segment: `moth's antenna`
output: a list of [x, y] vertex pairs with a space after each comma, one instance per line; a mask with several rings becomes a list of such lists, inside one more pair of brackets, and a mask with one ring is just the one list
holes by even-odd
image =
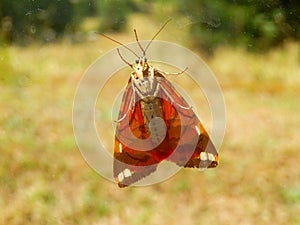
[[129, 62], [125, 60], [123, 56], [121, 54], [119, 48], [117, 48], [118, 53], [120, 57], [122, 60], [123, 61], [132, 68], [133, 65], [129, 63]]
[[134, 29], [134, 32], [136, 40], [139, 46], [143, 53], [143, 56], [145, 56], [145, 51], [142, 47], [138, 39], [138, 37], [136, 29]]
[[171, 20], [173, 18], [171, 18], [167, 20], [164, 24], [157, 32], [153, 37], [148, 44], [145, 49], [145, 53], [146, 51], [152, 42], [155, 38], [161, 31]]
[[116, 43], [117, 43], [125, 48], [131, 52], [138, 58], [140, 57], [131, 49], [125, 45], [118, 41], [106, 35], [101, 33], [96, 33], [98, 34], [105, 37], [110, 40]]

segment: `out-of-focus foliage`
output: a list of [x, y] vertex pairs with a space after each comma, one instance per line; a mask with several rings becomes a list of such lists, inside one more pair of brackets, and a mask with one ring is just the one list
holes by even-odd
[[45, 41], [50, 41], [54, 39], [65, 31], [71, 29], [74, 10], [70, 0], [55, 0], [57, 1], [40, 0], [36, 1], [28, 0], [19, 1], [3, 0], [0, 3], [1, 36], [3, 41], [7, 42], [16, 41], [21, 42], [24, 44], [33, 39], [39, 39]]
[[128, 15], [132, 12], [137, 10], [137, 9], [131, 0], [110, 0], [108, 1], [98, 1], [97, 4], [97, 11], [101, 20], [100, 32], [101, 31], [105, 31], [109, 30], [116, 31], [120, 31], [125, 28], [125, 27], [127, 20]]
[[221, 44], [245, 44], [248, 48], [253, 49], [267, 48], [279, 44], [287, 38], [300, 39], [300, 2], [295, 0], [249, 0], [245, 1], [239, 0], [223, 0], [219, 1], [201, 0], [193, 1], [178, 1], [179, 7], [179, 13], [188, 17], [191, 22], [190, 32], [192, 36], [193, 42], [196, 47], [205, 47], [207, 49], [212, 49]]
[[236, 45], [245, 45], [250, 49], [265, 49], [280, 44], [286, 39], [300, 39], [300, 2], [296, 0], [221, 0], [167, 1], [157, 0], [153, 1], [145, 0], [59, 0], [52, 1], [44, 0], [28, 0], [20, 1], [2, 0], [0, 3], [0, 43], [6, 42], [7, 43], [14, 41], [26, 43], [30, 40], [40, 40], [48, 42], [56, 39], [64, 34], [68, 34], [71, 37], [75, 37], [75, 34], [82, 31], [80, 26], [86, 17], [93, 17], [97, 22], [100, 32], [113, 31], [119, 32], [125, 29], [127, 20], [131, 13], [144, 13], [158, 20], [164, 20], [171, 17], [175, 20], [178, 18], [184, 18], [189, 21], [191, 44], [197, 48], [204, 48], [207, 50], [214, 50], [217, 46], [225, 44]]

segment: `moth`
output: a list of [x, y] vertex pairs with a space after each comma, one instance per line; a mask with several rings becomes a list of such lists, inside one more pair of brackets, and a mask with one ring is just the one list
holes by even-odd
[[142, 56], [137, 55], [133, 50], [106, 35], [102, 34], [105, 37], [121, 45], [134, 54], [137, 58], [134, 64], [127, 62], [122, 56], [118, 48], [117, 50], [120, 57], [132, 70], [130, 77], [124, 92], [116, 126], [114, 149], [113, 175], [115, 180], [119, 187], [126, 187], [136, 182], [149, 175], [157, 169], [158, 164], [165, 160], [173, 162], [182, 167], [209, 168], [217, 167], [219, 160], [218, 153], [204, 127], [192, 109], [186, 101], [166, 78], [169, 75], [181, 75], [186, 69], [177, 73], [167, 73], [151, 66], [147, 61], [146, 52], [152, 41], [166, 25], [169, 20], [157, 31], [144, 50], [139, 42], [136, 30], [134, 29], [135, 38], [142, 52]]

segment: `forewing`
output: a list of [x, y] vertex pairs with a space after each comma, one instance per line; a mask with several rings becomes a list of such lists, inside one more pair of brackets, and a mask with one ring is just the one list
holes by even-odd
[[[141, 151], [128, 147], [134, 145], [134, 139], [130, 140], [128, 132], [132, 132], [132, 134], [136, 137], [134, 138], [145, 139], [149, 137], [145, 127], [140, 105], [140, 102], [134, 103], [130, 103], [132, 99], [135, 99], [135, 93], [130, 82], [129, 82], [126, 88], [123, 96], [122, 103], [120, 108], [119, 119], [116, 126], [116, 133], [114, 147], [114, 160], [113, 171], [114, 177], [116, 181], [120, 187], [124, 187], [129, 185], [137, 181], [155, 171], [158, 163], [160, 162], [157, 158], [153, 156], [154, 152], [152, 151]], [[122, 140], [126, 140], [127, 146]]]
[[[174, 162], [178, 165], [186, 167], [195, 167], [199, 168], [216, 167], [218, 164], [218, 153], [202, 124], [188, 104], [169, 81], [160, 75], [157, 79], [161, 86], [161, 90], [158, 95], [163, 99], [163, 103], [164, 119], [167, 125], [168, 133], [167, 132], [168, 143], [173, 152], [173, 154], [167, 159]], [[180, 149], [175, 150], [178, 146], [180, 142]]]
[[[130, 82], [128, 84], [125, 90], [123, 97], [119, 115], [119, 122], [117, 123], [114, 150], [114, 167], [113, 172], [116, 181], [120, 187], [125, 187], [147, 176], [156, 170], [158, 163], [165, 159], [175, 162], [179, 166], [200, 168], [215, 167], [218, 165], [218, 154], [206, 131], [200, 121], [184, 99], [175, 89], [171, 83], [160, 74], [156, 72], [155, 75], [160, 86], [157, 97], [160, 99], [163, 110], [164, 121], [167, 127], [167, 134], [161, 144], [149, 151], [140, 151], [127, 146], [134, 146], [136, 140], [128, 138], [128, 132], [132, 132], [135, 137], [139, 139], [145, 139], [149, 137], [149, 133], [146, 130], [142, 113], [141, 106], [139, 101], [135, 102], [134, 99], [138, 99], [134, 91]], [[126, 140], [127, 145], [122, 140]]]

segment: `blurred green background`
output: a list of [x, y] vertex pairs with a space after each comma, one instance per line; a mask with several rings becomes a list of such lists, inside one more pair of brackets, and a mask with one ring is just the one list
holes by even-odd
[[[0, 224], [210, 224], [300, 224], [300, 151], [300, 106], [299, 102], [300, 90], [300, 1], [255, 1], [224, 0], [220, 1], [199, 0], [193, 1], [131, 0], [119, 1], [115, 0], [99, 1], [77, 0], [28, 0], [20, 1], [0, 0], [0, 7], [0, 163]], [[149, 39], [169, 17], [173, 19], [156, 39], [175, 42], [191, 49], [205, 60], [215, 74], [223, 90], [227, 109], [227, 123], [226, 134], [220, 152], [220, 164], [217, 168], [201, 172], [194, 169], [184, 169], [167, 181], [147, 187], [119, 189], [116, 185], [104, 179], [89, 167], [82, 157], [76, 145], [72, 128], [72, 104], [77, 85], [85, 71], [92, 62], [117, 45], [98, 35], [94, 31], [103, 32], [124, 43], [134, 41], [133, 28], [137, 29], [141, 39]], [[105, 116], [100, 117], [98, 125], [108, 131], [104, 138], [108, 147], [113, 145], [113, 132], [109, 115], [111, 109], [107, 107]], [[108, 89], [115, 90], [126, 84], [128, 77], [124, 73], [122, 78]], [[186, 82], [185, 86], [192, 98], [201, 94]], [[198, 105], [198, 111], [205, 125], [210, 116], [201, 114], [201, 107], [208, 107]]]

